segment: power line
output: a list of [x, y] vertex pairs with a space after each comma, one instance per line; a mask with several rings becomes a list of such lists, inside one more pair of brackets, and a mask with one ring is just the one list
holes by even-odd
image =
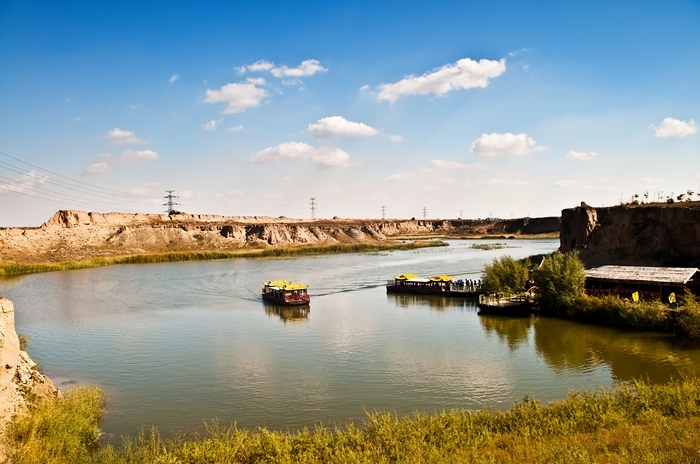
[[316, 199], [315, 197], [311, 197], [310, 202], [311, 211], [312, 219], [315, 219], [316, 203]]
[[167, 194], [164, 198], [168, 201], [162, 205], [167, 207], [166, 213], [169, 215], [174, 211], [174, 206], [181, 206], [181, 204], [175, 202], [174, 200], [180, 197], [173, 195], [174, 190], [166, 190]]

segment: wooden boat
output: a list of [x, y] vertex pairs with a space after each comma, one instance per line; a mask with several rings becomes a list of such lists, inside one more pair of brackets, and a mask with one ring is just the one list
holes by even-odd
[[285, 306], [302, 305], [308, 305], [310, 301], [310, 297], [308, 293], [308, 286], [300, 283], [295, 283], [284, 280], [275, 280], [263, 283], [262, 296], [262, 300]]
[[445, 296], [467, 298], [477, 298], [482, 292], [481, 288], [477, 286], [468, 286], [454, 281], [454, 276], [443, 275], [427, 278], [421, 278], [417, 275], [411, 274], [403, 274], [398, 276], [394, 276], [394, 280], [388, 280], [386, 286], [387, 293], [406, 293]]
[[514, 317], [525, 317], [537, 313], [536, 305], [531, 291], [526, 293], [517, 295], [489, 294], [483, 294], [479, 296], [479, 301], [477, 305], [480, 314], [498, 315]]

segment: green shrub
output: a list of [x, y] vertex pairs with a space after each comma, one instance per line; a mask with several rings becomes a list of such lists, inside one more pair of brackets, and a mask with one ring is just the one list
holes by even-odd
[[507, 254], [499, 259], [494, 259], [491, 265], [486, 265], [482, 274], [482, 285], [484, 289], [489, 292], [495, 292], [516, 293], [525, 291], [526, 284], [529, 278], [529, 273], [528, 269], [529, 261], [525, 260], [516, 260]]
[[637, 331], [648, 331], [669, 332], [673, 330], [673, 314], [664, 303], [658, 300], [648, 301], [641, 301], [636, 303], [611, 295], [599, 297], [581, 294], [567, 310], [566, 316], [579, 321], [612, 327], [622, 328]]
[[9, 461], [16, 464], [43, 463], [69, 464], [91, 462], [92, 454], [98, 447], [99, 423], [101, 419], [104, 405], [104, 394], [98, 387], [84, 387], [74, 389], [61, 398], [43, 399], [31, 406], [28, 412], [15, 416], [9, 424], [4, 439], [8, 454]]
[[683, 305], [677, 314], [677, 327], [680, 333], [688, 337], [697, 339], [700, 338], [700, 304], [694, 296], [694, 295], [687, 290], [686, 289], [683, 300]]
[[544, 314], [560, 316], [566, 315], [567, 310], [573, 307], [577, 299], [584, 293], [585, 277], [585, 269], [576, 252], [568, 252], [564, 254], [558, 251], [546, 258], [541, 266], [533, 272], [533, 279], [537, 287], [536, 293], [538, 306]]

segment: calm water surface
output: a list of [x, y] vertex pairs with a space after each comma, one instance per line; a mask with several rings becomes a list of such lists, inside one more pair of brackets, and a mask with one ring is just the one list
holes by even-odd
[[[109, 395], [109, 408], [102, 429], [115, 436], [136, 434], [142, 425], [159, 427], [163, 433], [201, 429], [204, 420], [283, 429], [362, 419], [366, 410], [393, 410], [400, 414], [489, 406], [505, 408], [529, 393], [545, 401], [564, 397], [570, 388], [610, 386], [615, 381], [643, 377], [658, 382], [693, 374], [700, 361], [700, 350], [662, 335], [631, 333], [553, 319], [518, 319], [478, 316], [474, 302], [449, 298], [386, 295], [383, 285], [392, 275], [409, 272], [426, 276], [446, 273], [468, 278], [478, 278], [484, 263], [507, 253], [517, 258], [556, 250], [558, 240], [499, 240], [512, 248], [486, 251], [469, 248], [471, 244], [491, 241], [450, 241], [450, 247], [408, 251], [320, 256], [285, 260], [254, 260], [128, 265], [33, 275], [0, 283], [0, 292], [15, 302], [17, 330], [31, 336], [30, 353], [63, 386], [84, 382], [100, 384]], [[262, 281], [281, 278], [310, 283], [312, 300], [309, 313], [264, 305], [258, 297]]]

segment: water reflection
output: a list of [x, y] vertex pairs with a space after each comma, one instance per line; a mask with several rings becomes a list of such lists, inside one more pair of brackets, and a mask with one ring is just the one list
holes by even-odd
[[467, 309], [476, 310], [476, 304], [477, 300], [473, 299], [469, 299], [431, 295], [401, 294], [393, 294], [387, 294], [387, 299], [390, 304], [392, 303], [397, 307], [403, 308], [420, 307], [427, 307], [432, 310], [461, 309]]
[[522, 346], [527, 346], [530, 330], [537, 320], [536, 318], [518, 318], [489, 315], [483, 315], [479, 314], [479, 321], [487, 335], [496, 335], [501, 342], [506, 343], [511, 352]]
[[698, 354], [697, 347], [666, 334], [627, 332], [609, 328], [580, 324], [564, 320], [540, 318], [534, 326], [534, 346], [539, 355], [561, 376], [571, 371], [582, 372], [590, 372], [602, 364], [608, 365], [615, 380], [624, 381], [643, 378], [655, 383], [666, 382], [673, 378], [677, 379], [686, 376], [696, 376], [698, 372]]
[[288, 323], [308, 321], [310, 309], [310, 305], [291, 306], [273, 305], [275, 304], [264, 303], [265, 311], [269, 317], [273, 315], [278, 316], [283, 320], [285, 324]]

